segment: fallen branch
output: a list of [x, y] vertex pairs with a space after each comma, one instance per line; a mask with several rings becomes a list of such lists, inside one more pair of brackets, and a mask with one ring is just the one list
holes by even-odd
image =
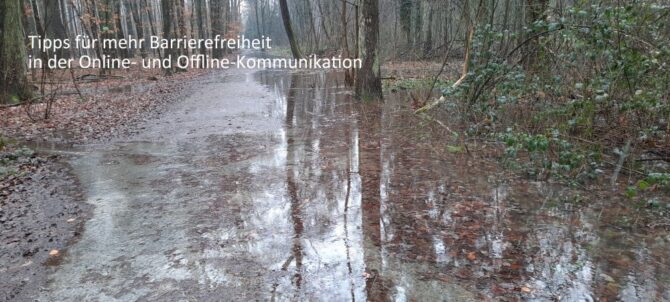
[[101, 80], [112, 79], [124, 79], [124, 76], [106, 75], [85, 74], [77, 77], [76, 76], [76, 81], [96, 82]]
[[629, 138], [626, 143], [620, 155], [619, 160], [616, 166], [613, 174], [611, 180], [611, 184], [614, 189], [615, 189], [618, 176], [624, 164], [625, 160], [628, 155], [631, 146], [632, 140]]
[[[474, 26], [470, 25], [468, 29], [468, 37], [466, 41], [466, 46], [463, 66], [461, 76], [452, 86], [452, 88], [458, 87], [464, 81], [467, 76], [469, 68], [470, 54], [471, 46], [474, 33]], [[446, 100], [446, 98], [442, 97], [441, 98], [418, 109], [414, 112], [417, 114], [429, 111], [438, 106]], [[445, 63], [442, 67], [443, 69], [446, 62], [447, 55], [445, 58]]]

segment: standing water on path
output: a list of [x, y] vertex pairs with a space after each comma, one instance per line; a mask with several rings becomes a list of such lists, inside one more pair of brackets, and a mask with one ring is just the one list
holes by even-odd
[[83, 146], [71, 160], [95, 210], [80, 240], [69, 248], [62, 263], [50, 276], [48, 286], [41, 292], [43, 301], [83, 300], [124, 301], [316, 300], [337, 301], [469, 301], [507, 299], [590, 301], [599, 299], [656, 301], [670, 300], [669, 235], [639, 231], [616, 223], [624, 210], [602, 206], [604, 197], [596, 193], [581, 196], [586, 206], [574, 206], [570, 190], [552, 185], [509, 178], [495, 163], [460, 153], [442, 153], [439, 141], [391, 94], [384, 104], [368, 104], [355, 101], [339, 73], [299, 73], [239, 70], [209, 76], [194, 87], [192, 95], [176, 104], [158, 119], [147, 122], [142, 132], [130, 139], [101, 146]]

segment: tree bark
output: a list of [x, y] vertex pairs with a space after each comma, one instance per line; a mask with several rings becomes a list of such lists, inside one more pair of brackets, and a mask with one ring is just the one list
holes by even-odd
[[434, 12], [432, 3], [427, 3], [428, 15], [428, 21], [426, 25], [426, 38], [424, 42], [423, 53], [424, 53], [424, 57], [428, 57], [432, 51], [433, 43], [433, 34], [432, 30], [433, 18], [433, 14]]
[[[343, 58], [350, 58], [350, 53], [348, 44], [347, 29], [347, 0], [342, 0], [341, 22], [343, 27], [342, 32], [342, 42]], [[345, 81], [348, 85], [352, 86], [354, 83], [354, 74], [351, 69], [345, 71]]]
[[[527, 0], [528, 17], [527, 23], [530, 27], [535, 21], [546, 19], [545, 11], [546, 11], [548, 4], [549, 0]], [[535, 66], [539, 53], [539, 37], [535, 37], [528, 42], [525, 47], [523, 64], [527, 70]]]
[[[204, 39], [208, 37], [206, 25], [207, 14], [206, 9], [205, 0], [196, 0], [195, 3], [197, 14], [197, 28], [198, 38]], [[203, 48], [199, 50], [201, 54], [206, 54], [208, 49]]]
[[[59, 1], [55, 0], [45, 0], [44, 19], [45, 24], [44, 27], [46, 31], [45, 34], [46, 38], [53, 39], [63, 39], [67, 38], [67, 34], [61, 17]], [[60, 58], [67, 57], [69, 51], [61, 49], [55, 53]]]
[[301, 58], [301, 53], [298, 45], [292, 28], [291, 23], [290, 15], [288, 5], [286, 0], [279, 0], [280, 7], [282, 19], [284, 26], [290, 45], [293, 57], [297, 59]]
[[[161, 7], [163, 22], [163, 37], [167, 39], [176, 38], [176, 24], [173, 23], [176, 18], [175, 4], [173, 0], [161, 0]], [[165, 49], [165, 57], [169, 57], [174, 66], [177, 52], [173, 49], [169, 47]], [[173, 68], [166, 68], [165, 72], [167, 75], [171, 75], [173, 71]]]
[[379, 13], [378, 0], [361, 0], [360, 5], [361, 13], [358, 21], [360, 30], [359, 37], [359, 51], [362, 62], [362, 67], [357, 70], [355, 89], [357, 96], [364, 99], [381, 99], [383, 96], [380, 75], [380, 64], [378, 50], [379, 26]]
[[260, 21], [258, 0], [254, 0], [254, 4], [255, 18], [256, 27], [257, 37], [260, 39], [262, 35]]
[[400, 0], [399, 11], [399, 16], [401, 28], [405, 36], [407, 42], [407, 46], [411, 48], [412, 42], [411, 30], [412, 18], [412, 0]]
[[[224, 1], [220, 0], [211, 0], [211, 20], [212, 38], [219, 34], [222, 38], [226, 33], [225, 18], [226, 20], [226, 8], [228, 4], [225, 4], [226, 7], [224, 7]], [[215, 48], [212, 50], [214, 58], [222, 58], [225, 53], [225, 49]]]
[[28, 88], [25, 63], [27, 58], [23, 35], [24, 31], [21, 17], [22, 15], [21, 0], [4, 0], [0, 5], [0, 102], [6, 103], [31, 97], [31, 93]]

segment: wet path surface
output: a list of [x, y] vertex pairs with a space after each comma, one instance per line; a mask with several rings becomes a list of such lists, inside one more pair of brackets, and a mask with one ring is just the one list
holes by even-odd
[[[110, 301], [330, 300], [461, 301], [502, 298], [575, 301], [601, 298], [650, 301], [670, 299], [667, 234], [647, 234], [609, 224], [618, 217], [617, 208], [588, 207], [572, 208], [566, 189], [508, 179], [491, 162], [479, 161], [465, 155], [440, 152], [435, 140], [391, 98], [382, 106], [355, 103], [338, 74], [234, 71], [209, 76], [195, 86], [193, 95], [171, 107], [160, 119], [148, 122], [137, 137], [103, 146], [84, 146], [73, 151], [72, 163], [95, 210], [79, 242], [70, 247], [42, 293], [41, 300]], [[594, 204], [602, 198], [593, 193]]]

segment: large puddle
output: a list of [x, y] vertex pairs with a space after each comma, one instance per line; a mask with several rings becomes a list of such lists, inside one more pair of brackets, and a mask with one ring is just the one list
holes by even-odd
[[361, 104], [353, 99], [340, 75], [333, 73], [244, 72], [238, 71], [210, 76], [195, 86], [193, 94], [157, 120], [148, 122], [138, 136], [102, 146], [85, 146], [61, 152], [73, 153], [72, 162], [95, 209], [81, 240], [71, 247], [42, 293], [44, 300], [206, 300], [288, 300], [459, 301], [495, 299], [578, 300], [670, 300], [669, 235], [645, 233], [618, 223], [622, 208], [601, 206], [609, 196], [595, 193], [581, 197], [583, 205], [575, 206], [569, 189], [510, 178], [495, 163], [460, 153], [442, 152], [444, 145], [391, 95], [384, 105]]

